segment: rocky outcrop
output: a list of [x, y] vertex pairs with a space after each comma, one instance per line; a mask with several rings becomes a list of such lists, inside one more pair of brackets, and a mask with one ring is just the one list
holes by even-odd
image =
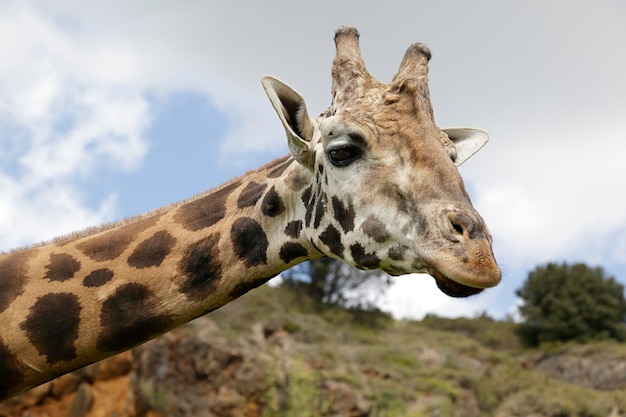
[[134, 366], [131, 352], [125, 352], [107, 360], [99, 362], [65, 375], [0, 404], [0, 416], [14, 417], [21, 416], [35, 417], [44, 416], [98, 417], [110, 416], [114, 413], [121, 417], [130, 415], [128, 411], [129, 401], [128, 376], [132, 373]]
[[210, 320], [203, 320], [193, 323], [196, 331], [176, 332], [168, 334], [133, 352], [138, 367], [131, 377], [131, 388], [134, 392], [136, 400], [136, 416], [145, 416], [152, 409], [169, 416], [227, 417], [234, 416], [258, 417], [263, 407], [265, 388], [268, 377], [268, 369], [273, 360], [272, 356], [249, 340], [240, 340], [232, 341], [220, 336], [215, 325]]
[[[294, 342], [291, 336], [280, 327], [266, 327], [259, 323], [253, 325], [249, 337], [227, 338], [222, 336], [213, 322], [206, 318], [193, 323], [194, 331], [171, 333], [133, 352], [138, 366], [131, 378], [131, 384], [136, 400], [136, 416], [145, 416], [155, 410], [167, 416], [184, 417], [260, 417], [264, 415], [281, 415], [286, 409], [292, 409], [303, 394], [300, 390], [301, 376], [294, 375], [302, 372], [312, 374], [308, 366], [300, 362], [294, 364], [289, 352]], [[364, 417], [368, 415], [368, 405], [348, 384], [324, 378], [318, 382], [311, 378], [307, 393], [314, 391], [315, 403], [337, 416], [352, 417]]]
[[578, 354], [575, 352], [566, 352], [564, 353], [552, 354], [539, 359], [533, 367], [537, 370], [544, 372], [553, 378], [561, 380], [569, 383], [604, 391], [617, 390], [626, 390], [626, 358], [614, 357], [610, 355], [602, 356], [595, 355], [591, 356], [585, 353]]

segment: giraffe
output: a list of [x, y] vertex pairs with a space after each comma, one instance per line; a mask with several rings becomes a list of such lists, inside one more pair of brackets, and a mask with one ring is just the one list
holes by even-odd
[[484, 145], [488, 137], [483, 130], [463, 128], [441, 130], [435, 123], [428, 90], [429, 49], [423, 44], [411, 45], [390, 84], [380, 83], [367, 72], [359, 47], [359, 32], [354, 28], [341, 26], [335, 33], [336, 54], [332, 66], [332, 103], [318, 118], [310, 118], [302, 96], [277, 78], [266, 76], [261, 82], [286, 132], [290, 154], [214, 189], [147, 214], [0, 255], [0, 400], [10, 397], [73, 370], [131, 348], [228, 303], [294, 265], [306, 260], [329, 256], [361, 269], [379, 269], [393, 275], [424, 272], [433, 276], [443, 293], [462, 298], [498, 284], [502, 275], [493, 255], [491, 234], [470, 201], [456, 167]]

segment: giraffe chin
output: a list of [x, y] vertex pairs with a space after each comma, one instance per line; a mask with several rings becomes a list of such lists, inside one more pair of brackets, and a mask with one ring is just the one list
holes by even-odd
[[484, 290], [480, 288], [471, 287], [457, 282], [447, 277], [437, 270], [433, 269], [429, 270], [429, 274], [434, 277], [437, 285], [440, 290], [445, 294], [451, 297], [459, 298], [468, 297], [479, 293]]

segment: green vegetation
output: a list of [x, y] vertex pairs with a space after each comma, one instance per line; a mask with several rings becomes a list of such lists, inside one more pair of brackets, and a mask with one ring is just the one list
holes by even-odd
[[611, 338], [620, 341], [626, 340], [626, 300], [624, 296], [624, 287], [612, 277], [606, 277], [602, 268], [591, 268], [583, 264], [568, 265], [551, 263], [545, 266], [539, 267], [530, 273], [527, 280], [516, 293], [523, 301], [520, 312], [524, 319], [518, 330], [521, 337], [528, 345], [536, 346], [543, 342], [576, 340], [582, 342], [597, 339]]
[[[275, 362], [267, 378], [265, 417], [367, 415], [371, 417], [416, 417], [437, 415], [444, 417], [538, 416], [608, 417], [614, 407], [624, 415], [626, 411], [626, 374], [617, 372], [611, 378], [617, 384], [599, 390], [581, 380], [570, 380], [546, 367], [549, 362], [585, 364], [585, 377], [626, 368], [626, 345], [605, 341], [584, 344], [553, 344], [531, 349], [524, 347], [516, 333], [517, 324], [510, 321], [496, 321], [484, 315], [473, 319], [448, 319], [430, 316], [421, 321], [395, 321], [380, 312], [356, 311], [305, 301], [306, 295], [281, 288], [262, 287], [209, 316], [227, 333], [232, 329], [250, 329], [251, 323], [261, 322], [265, 329], [283, 329], [290, 339], [289, 350], [275, 350]], [[335, 383], [353, 393], [355, 404], [361, 405], [363, 414], [337, 411], [337, 400], [327, 388]]]

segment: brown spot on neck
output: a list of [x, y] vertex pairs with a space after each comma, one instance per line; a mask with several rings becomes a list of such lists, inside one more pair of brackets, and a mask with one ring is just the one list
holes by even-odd
[[240, 259], [244, 260], [246, 266], [250, 267], [258, 265], [267, 264], [267, 251], [269, 244], [267, 237], [260, 224], [255, 220], [249, 217], [243, 217], [236, 220], [233, 224], [231, 230], [231, 238], [233, 245], [233, 249], [235, 253]]
[[221, 280], [222, 274], [222, 265], [220, 261], [219, 243], [220, 237], [220, 233], [215, 233], [190, 245], [187, 249], [180, 262], [179, 267], [184, 277], [184, 281], [180, 285], [180, 290], [189, 298], [195, 301], [199, 301], [206, 298], [214, 290], [214, 286]]
[[114, 274], [112, 270], [105, 268], [101, 268], [103, 269], [98, 269], [93, 271], [85, 277], [83, 281], [83, 285], [87, 287], [98, 287], [103, 285], [108, 282], [113, 278]]
[[305, 186], [309, 184], [309, 178], [300, 171], [302, 170], [294, 169], [288, 174], [286, 180], [285, 178], [285, 183], [288, 188], [295, 192], [302, 190]]
[[332, 253], [339, 257], [343, 257], [344, 247], [341, 241], [341, 235], [339, 231], [331, 224], [321, 233], [319, 237], [320, 241], [326, 245]]
[[30, 309], [30, 313], [24, 322], [19, 325], [26, 333], [30, 341], [37, 349], [40, 354], [46, 357], [47, 363], [52, 364], [60, 361], [76, 359], [76, 353], [75, 342], [78, 338], [78, 329], [80, 321], [80, 312], [82, 308], [76, 295], [68, 293], [54, 293], [41, 296]]
[[15, 298], [22, 294], [27, 280], [27, 261], [39, 251], [36, 249], [30, 249], [8, 254], [0, 255], [0, 313], [7, 309]]
[[163, 261], [170, 253], [176, 242], [176, 238], [172, 236], [169, 232], [163, 230], [157, 232], [149, 238], [140, 243], [134, 251], [128, 258], [128, 262], [131, 267], [138, 268], [144, 268], [160, 266]]
[[47, 271], [45, 277], [51, 281], [64, 281], [72, 278], [76, 272], [80, 270], [80, 262], [70, 255], [66, 254], [53, 254], [50, 255], [50, 262], [46, 267]]
[[261, 210], [264, 215], [271, 217], [275, 217], [279, 215], [285, 211], [285, 206], [282, 199], [273, 186], [266, 194], [262, 201]]
[[281, 247], [279, 254], [280, 259], [286, 264], [288, 264], [299, 258], [306, 258], [308, 255], [308, 250], [300, 244], [296, 242], [285, 242]]
[[237, 180], [212, 193], [189, 202], [179, 207], [174, 219], [181, 223], [186, 230], [193, 231], [197, 231], [212, 226], [224, 218], [226, 214], [226, 201], [232, 192], [241, 185], [241, 180]]
[[287, 236], [294, 238], [294, 239], [299, 237], [301, 231], [303, 226], [302, 220], [296, 220], [294, 221], [290, 221], [286, 226], [284, 232]]
[[100, 321], [102, 330], [97, 340], [97, 348], [103, 352], [119, 352], [137, 345], [148, 340], [153, 337], [166, 331], [172, 326], [173, 320], [171, 315], [163, 312], [164, 308], [148, 287], [137, 283], [127, 283], [116, 289], [115, 293], [105, 300], [102, 306]]
[[250, 182], [244, 189], [241, 193], [238, 198], [237, 203], [238, 208], [242, 209], [248, 207], [254, 206], [261, 197], [267, 186], [267, 184], [261, 184], [254, 182]]
[[156, 224], [162, 214], [158, 214], [130, 224], [120, 226], [116, 228], [102, 232], [96, 236], [86, 238], [76, 245], [76, 248], [93, 260], [98, 261], [109, 261], [118, 258], [128, 247], [138, 234]]

